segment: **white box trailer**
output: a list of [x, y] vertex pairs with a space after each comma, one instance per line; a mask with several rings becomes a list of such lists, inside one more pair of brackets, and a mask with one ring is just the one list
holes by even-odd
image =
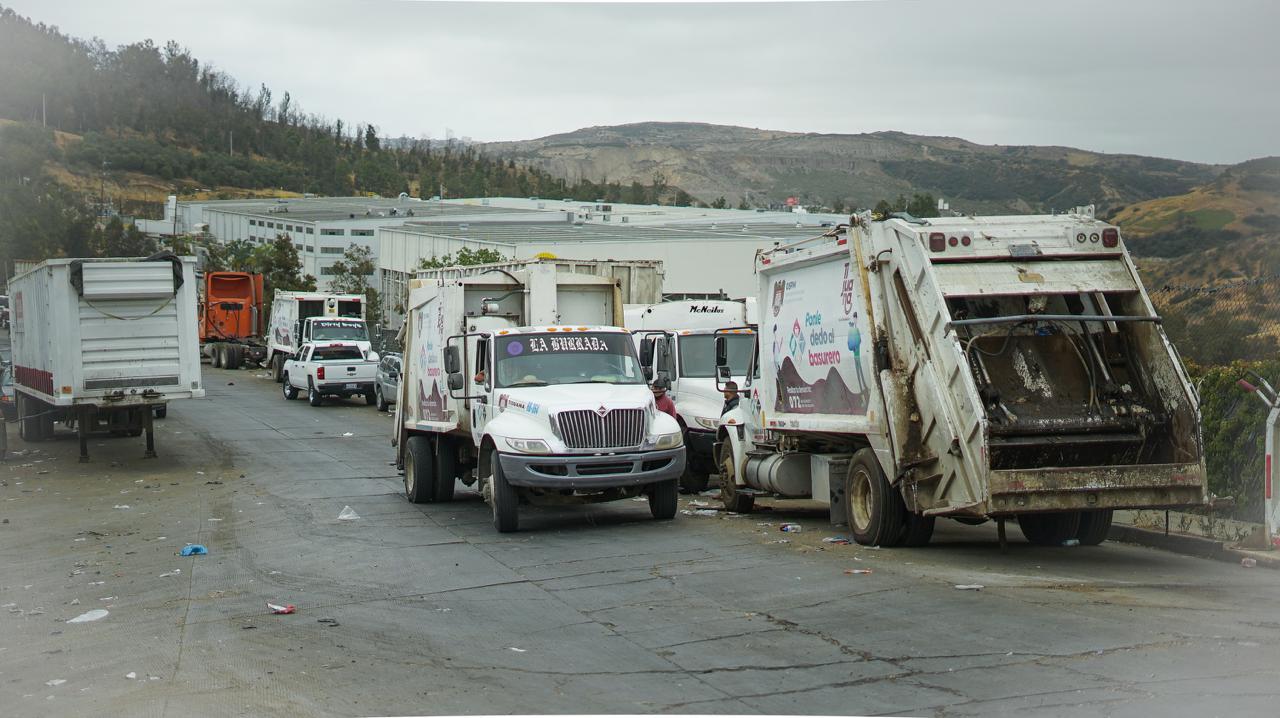
[[147, 456], [155, 456], [151, 418], [171, 400], [203, 396], [197, 332], [195, 258], [166, 255], [148, 259], [52, 259], [33, 266], [9, 280], [14, 315], [10, 331], [20, 435], [28, 442], [51, 438], [56, 421], [79, 429], [82, 459], [87, 459], [87, 432], [103, 428], [119, 433], [147, 433]]
[[676, 510], [677, 480], [684, 470], [683, 440], [676, 420], [656, 410], [630, 335], [622, 327], [622, 290], [618, 279], [593, 273], [561, 272], [555, 262], [530, 262], [491, 271], [469, 267], [435, 270], [411, 282], [407, 319], [403, 331], [404, 354], [396, 417], [397, 465], [404, 470], [406, 497], [413, 502], [451, 501], [457, 480], [478, 487], [492, 507], [495, 527], [502, 533], [518, 529], [518, 503], [573, 504], [647, 496], [655, 518], [671, 518]]
[[[478, 265], [417, 270], [416, 278], [431, 280], [456, 279], [500, 272], [517, 272], [536, 266], [552, 266], [556, 274], [586, 275], [610, 279], [614, 282], [624, 305], [649, 305], [661, 301], [665, 272], [662, 261], [652, 260], [579, 260], [550, 257], [537, 258]], [[623, 321], [609, 322], [621, 326]]]
[[1113, 509], [1202, 506], [1208, 499], [1197, 396], [1180, 359], [1166, 336], [1116, 228], [1094, 218], [1092, 206], [1055, 216], [967, 217], [872, 222], [867, 214], [828, 234], [761, 253], [756, 260], [761, 321], [759, 329], [759, 379], [751, 382], [753, 394], [719, 431], [722, 498], [735, 509], [747, 509], [757, 493], [814, 499], [831, 505], [833, 520], [845, 521], [861, 544], [916, 545], [929, 541], [936, 516], [971, 521], [999, 519], [1016, 518], [1029, 541], [1046, 545], [1105, 541]]
[[[362, 294], [339, 294], [309, 291], [294, 291], [276, 290], [273, 294], [270, 312], [270, 322], [267, 333], [267, 366], [272, 369], [275, 381], [281, 381], [283, 363], [296, 355], [301, 345], [310, 339], [304, 331], [308, 318], [353, 319], [363, 321], [366, 317], [367, 302]], [[368, 351], [368, 336], [366, 327], [363, 348]]]

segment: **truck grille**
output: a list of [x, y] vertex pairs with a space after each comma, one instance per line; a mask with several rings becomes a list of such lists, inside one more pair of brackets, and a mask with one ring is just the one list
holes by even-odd
[[643, 409], [615, 409], [601, 416], [596, 410], [575, 410], [559, 412], [555, 417], [563, 440], [569, 449], [600, 449], [629, 448], [638, 446], [643, 442], [645, 425]]

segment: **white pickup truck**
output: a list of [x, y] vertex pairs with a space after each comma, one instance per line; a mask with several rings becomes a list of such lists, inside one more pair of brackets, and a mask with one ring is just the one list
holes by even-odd
[[300, 392], [305, 391], [310, 406], [320, 406], [326, 396], [349, 397], [355, 395], [363, 395], [370, 406], [376, 403], [375, 376], [379, 359], [375, 351], [366, 353], [357, 343], [309, 342], [302, 345], [296, 357], [285, 362], [283, 366], [282, 379], [284, 397], [289, 400], [296, 399]]

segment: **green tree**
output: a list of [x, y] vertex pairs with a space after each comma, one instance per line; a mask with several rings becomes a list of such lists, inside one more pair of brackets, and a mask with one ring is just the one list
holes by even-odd
[[138, 257], [149, 256], [157, 251], [156, 243], [131, 224], [126, 227], [118, 216], [113, 216], [103, 228], [95, 233], [91, 244], [95, 254], [100, 257]]
[[880, 199], [873, 208], [873, 214], [882, 218], [886, 218], [895, 211], [892, 205], [886, 199]]
[[752, 208], [747, 202], [744, 197], [737, 206], [737, 209], [742, 210], [748, 210]]
[[[264, 275], [264, 292], [267, 297], [273, 297], [276, 290], [289, 291], [316, 291], [316, 281], [314, 275], [303, 275], [297, 251], [292, 241], [287, 236], [280, 234], [272, 242], [258, 246], [253, 251], [249, 264], [252, 271]], [[265, 311], [270, 317], [270, 301]]]
[[728, 202], [726, 198], [722, 195], [712, 202], [710, 206], [713, 208], [722, 209], [727, 208]]
[[419, 263], [419, 269], [433, 269], [454, 266], [469, 266], [499, 263], [508, 259], [496, 250], [486, 248], [474, 249], [463, 247], [458, 250], [457, 255], [448, 254], [427, 258], [422, 258]]
[[329, 286], [333, 292], [364, 295], [366, 302], [366, 320], [373, 325], [380, 325], [382, 321], [382, 303], [379, 291], [369, 283], [377, 268], [370, 248], [352, 243], [344, 252], [343, 257], [332, 265]]

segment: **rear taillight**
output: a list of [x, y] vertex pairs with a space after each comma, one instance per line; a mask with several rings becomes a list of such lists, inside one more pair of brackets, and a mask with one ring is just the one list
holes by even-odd
[[929, 244], [931, 252], [941, 252], [945, 251], [946, 245], [946, 238], [944, 234], [935, 232], [929, 235]]
[[961, 245], [967, 247], [971, 245], [972, 241], [970, 237], [966, 235], [961, 237]]
[[317, 368], [317, 379], [325, 379], [325, 367], [321, 366]]
[[1104, 247], [1110, 248], [1114, 248], [1118, 246], [1118, 238], [1119, 240], [1118, 230], [1114, 228], [1108, 228], [1103, 230], [1102, 235], [1102, 243]]
[[948, 241], [949, 246], [954, 247], [958, 246], [959, 242], [955, 236], [951, 236]]

